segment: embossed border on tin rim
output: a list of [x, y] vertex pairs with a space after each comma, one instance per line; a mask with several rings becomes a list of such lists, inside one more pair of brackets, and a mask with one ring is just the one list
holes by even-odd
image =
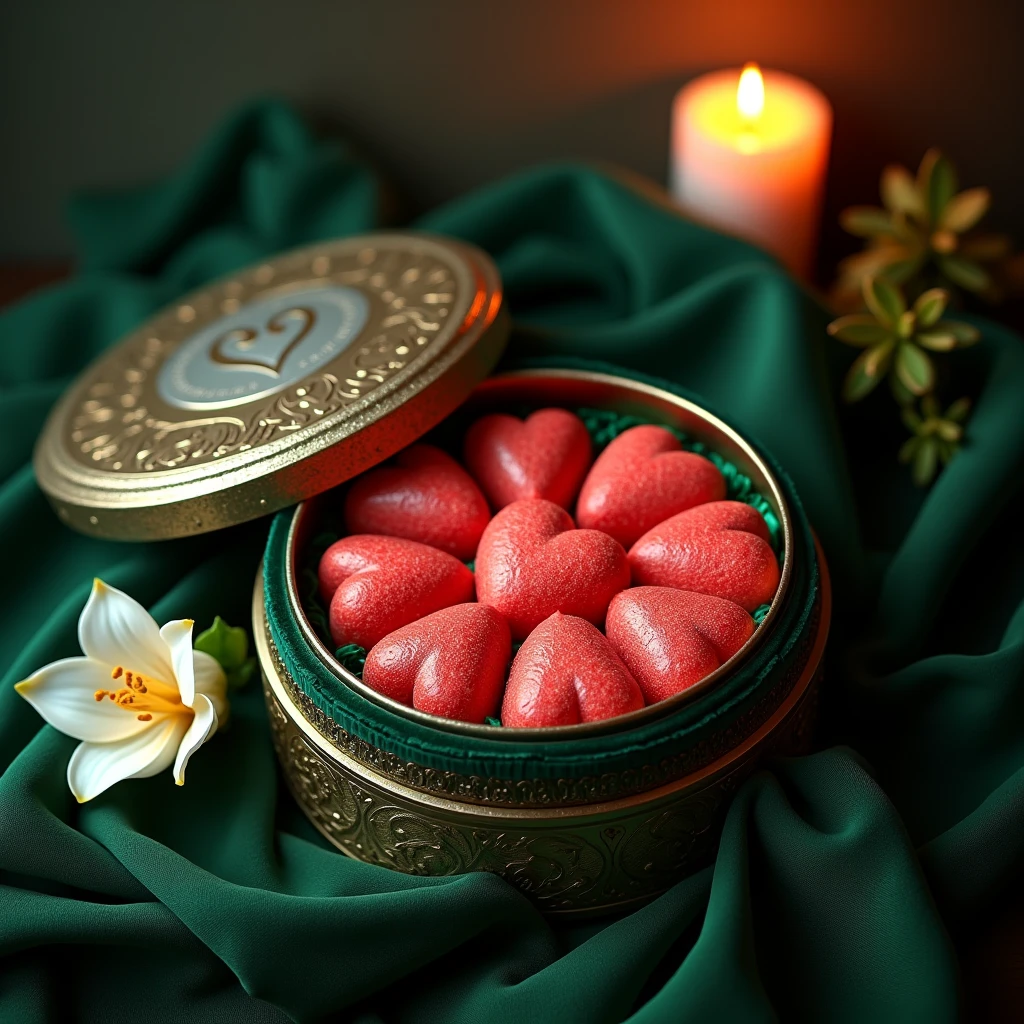
[[287, 536], [286, 585], [290, 609], [306, 641], [329, 671], [360, 695], [399, 716], [410, 718], [424, 725], [457, 733], [511, 741], [538, 741], [575, 738], [621, 730], [662, 717], [702, 695], [739, 667], [771, 631], [788, 591], [795, 556], [791, 514], [776, 477], [753, 446], [725, 422], [693, 402], [653, 385], [597, 371], [546, 368], [510, 371], [485, 380], [474, 392], [507, 384], [568, 380], [619, 389], [641, 398], [653, 399], [694, 417], [735, 446], [755, 466], [769, 486], [783, 533], [783, 563], [778, 587], [766, 616], [743, 646], [731, 658], [697, 684], [659, 703], [604, 721], [557, 727], [510, 729], [469, 723], [423, 713], [377, 693], [341, 665], [315, 632], [306, 615], [298, 592], [296, 556], [303, 516], [308, 514], [309, 502], [304, 502], [295, 509]]

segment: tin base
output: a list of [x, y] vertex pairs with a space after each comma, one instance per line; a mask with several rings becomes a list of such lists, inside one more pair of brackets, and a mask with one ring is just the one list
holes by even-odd
[[411, 788], [375, 771], [331, 742], [312, 725], [300, 702], [309, 702], [277, 659], [266, 629], [262, 580], [258, 578], [253, 601], [254, 632], [275, 745], [290, 791], [318, 830], [341, 851], [357, 859], [416, 875], [449, 875], [481, 870], [497, 873], [528, 895], [545, 914], [592, 915], [629, 909], [660, 894], [712, 857], [731, 795], [766, 757], [804, 753], [810, 748], [831, 605], [826, 565], [819, 548], [821, 610], [806, 664], [786, 698], [762, 726], [713, 763], [667, 785], [615, 801], [548, 808], [520, 808], [465, 802]]

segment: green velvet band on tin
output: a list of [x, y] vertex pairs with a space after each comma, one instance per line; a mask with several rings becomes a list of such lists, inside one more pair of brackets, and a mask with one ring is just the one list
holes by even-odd
[[[286, 588], [287, 540], [292, 511], [280, 512], [272, 524], [264, 558], [264, 584], [268, 626], [282, 661], [298, 687], [338, 726], [359, 739], [428, 768], [485, 778], [530, 779], [636, 771], [706, 742], [756, 705], [793, 663], [810, 639], [819, 581], [813, 537], [792, 484], [775, 461], [757, 446], [777, 479], [789, 506], [793, 527], [793, 569], [787, 597], [761, 643], [738, 670], [709, 691], [658, 720], [625, 730], [577, 739], [521, 742], [456, 734], [400, 716], [365, 699], [327, 670], [307, 645], [292, 615]], [[655, 386], [706, 407], [706, 403], [667, 382], [616, 367], [564, 358], [517, 364], [524, 368], [578, 368], [613, 374]]]

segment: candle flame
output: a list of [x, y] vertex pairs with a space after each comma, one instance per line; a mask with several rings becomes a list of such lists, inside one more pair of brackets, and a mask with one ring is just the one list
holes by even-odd
[[742, 117], [749, 121], [756, 120], [762, 113], [765, 101], [764, 82], [761, 71], [756, 63], [749, 63], [744, 66], [739, 79], [736, 98], [737, 107]]

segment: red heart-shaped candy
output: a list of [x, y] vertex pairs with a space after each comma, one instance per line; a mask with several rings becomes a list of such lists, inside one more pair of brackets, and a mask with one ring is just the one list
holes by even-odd
[[473, 603], [465, 603], [442, 609], [392, 632], [377, 643], [367, 655], [362, 680], [375, 691], [426, 713], [468, 722], [481, 723], [496, 712], [500, 704], [511, 647], [509, 628], [503, 617], [490, 607]]
[[535, 412], [524, 421], [507, 414], [488, 415], [473, 423], [464, 438], [464, 460], [495, 509], [500, 509], [514, 501], [531, 498], [544, 498], [568, 509], [590, 464], [592, 449], [589, 433], [581, 420], [571, 412], [556, 407]]
[[584, 619], [556, 612], [535, 628], [517, 653], [511, 669], [502, 706], [502, 725], [509, 727], [543, 727], [568, 725], [610, 718], [643, 708], [644, 701], [640, 688], [607, 639], [594, 625]]
[[353, 535], [334, 542], [320, 559], [319, 578], [321, 596], [330, 606], [330, 627], [332, 638], [337, 645], [357, 644], [368, 650], [389, 633], [442, 608], [473, 600], [474, 576], [461, 561], [446, 553], [420, 543], [398, 538], [368, 535]]
[[406, 538], [439, 548], [462, 560], [472, 560], [481, 535], [491, 516], [485, 497], [468, 473], [447, 453], [431, 445], [417, 444], [399, 453], [394, 464], [375, 469], [358, 478], [347, 492], [344, 514], [349, 533], [377, 534]]
[[654, 425], [641, 425], [627, 430], [612, 441], [597, 459], [584, 482], [577, 504], [576, 519], [579, 527], [603, 530], [627, 548], [648, 530], [673, 515], [700, 504], [724, 499], [726, 491], [724, 478], [715, 465], [700, 455], [683, 451], [680, 441], [665, 428]]
[[628, 553], [634, 584], [663, 586], [721, 597], [734, 602], [750, 612], [773, 598], [779, 583], [779, 566], [769, 542], [770, 536], [765, 519], [751, 506], [736, 501], [721, 501], [700, 505], [678, 514], [657, 525], [638, 540]]
[[538, 499], [513, 502], [492, 518], [481, 539], [475, 563], [478, 600], [497, 609], [509, 622], [513, 638], [524, 639], [535, 626], [556, 612], [582, 617], [596, 624], [601, 624], [611, 598], [630, 583], [629, 568], [623, 548], [608, 535], [594, 530], [577, 530], [567, 511], [552, 502]]
[[646, 702], [652, 704], [678, 693], [704, 678], [735, 654], [752, 635], [755, 625], [750, 615], [734, 602], [713, 596], [665, 587], [641, 587], [621, 591], [611, 602], [606, 619], [607, 637], [642, 689]]

